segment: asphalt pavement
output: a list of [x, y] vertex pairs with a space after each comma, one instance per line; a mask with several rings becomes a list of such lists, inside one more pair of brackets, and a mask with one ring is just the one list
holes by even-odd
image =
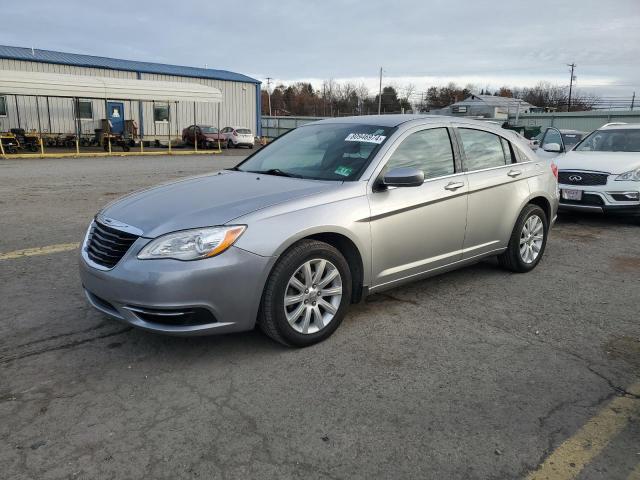
[[25, 160], [0, 160], [0, 472], [7, 479], [267, 478], [348, 479], [502, 479], [529, 478], [640, 479], [640, 329], [638, 304], [640, 281], [640, 226], [630, 221], [592, 216], [561, 216], [552, 232], [543, 261], [531, 274], [511, 274], [490, 261], [379, 294], [353, 307], [338, 331], [324, 343], [300, 350], [283, 348], [257, 331], [216, 337], [178, 338], [145, 333], [105, 318], [86, 304], [79, 284], [76, 247], [93, 215], [104, 204], [134, 190], [168, 180], [233, 166], [243, 157], [223, 155]]

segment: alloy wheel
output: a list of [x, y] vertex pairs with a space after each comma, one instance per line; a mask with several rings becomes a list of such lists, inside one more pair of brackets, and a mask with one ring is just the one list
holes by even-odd
[[539, 255], [542, 248], [544, 237], [544, 225], [542, 220], [539, 216], [534, 214], [527, 218], [523, 226], [520, 236], [520, 241], [519, 245], [521, 258], [524, 263], [529, 264], [535, 262]]
[[305, 262], [296, 270], [289, 280], [284, 295], [284, 307], [287, 320], [291, 327], [298, 332], [304, 334], [310, 334], [317, 333], [328, 325], [334, 318], [339, 308], [342, 297], [342, 278], [336, 266], [326, 259], [313, 259]]

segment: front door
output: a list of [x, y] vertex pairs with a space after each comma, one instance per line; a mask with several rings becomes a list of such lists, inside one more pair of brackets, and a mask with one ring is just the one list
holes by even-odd
[[456, 171], [450, 136], [446, 127], [410, 131], [392, 152], [381, 174], [398, 167], [411, 167], [421, 169], [425, 175], [425, 182], [419, 187], [391, 187], [370, 193], [373, 288], [378, 287], [433, 270], [461, 260], [467, 213], [467, 183], [464, 174]]
[[108, 118], [111, 124], [111, 129], [112, 133], [117, 134], [122, 134], [124, 131], [124, 104], [121, 102], [108, 102], [107, 106], [108, 114]]

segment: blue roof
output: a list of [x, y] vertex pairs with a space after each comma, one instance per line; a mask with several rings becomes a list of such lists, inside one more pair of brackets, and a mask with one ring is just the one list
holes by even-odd
[[241, 74], [223, 70], [210, 69], [135, 61], [53, 51], [0, 45], [0, 58], [85, 67], [89, 67], [154, 74], [162, 74], [198, 78], [243, 82], [261, 84], [259, 80]]

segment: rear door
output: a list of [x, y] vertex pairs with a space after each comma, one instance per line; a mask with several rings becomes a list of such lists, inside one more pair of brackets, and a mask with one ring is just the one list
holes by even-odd
[[529, 161], [518, 163], [518, 159], [509, 141], [500, 135], [474, 127], [472, 128], [459, 126], [455, 131], [461, 147], [463, 168], [466, 172], [469, 191], [467, 225], [464, 243], [463, 259], [467, 259], [506, 247], [514, 225], [523, 203], [529, 196], [529, 188], [527, 180], [534, 172], [533, 162]]
[[422, 126], [410, 130], [398, 139], [386, 156], [384, 167], [375, 178], [380, 179], [388, 170], [398, 167], [416, 167], [425, 173], [425, 182], [419, 187], [401, 187], [373, 188], [370, 194], [373, 280], [374, 287], [390, 284], [455, 262], [461, 259], [467, 212], [467, 185], [464, 174], [457, 169], [449, 129], [444, 127], [426, 128]]

